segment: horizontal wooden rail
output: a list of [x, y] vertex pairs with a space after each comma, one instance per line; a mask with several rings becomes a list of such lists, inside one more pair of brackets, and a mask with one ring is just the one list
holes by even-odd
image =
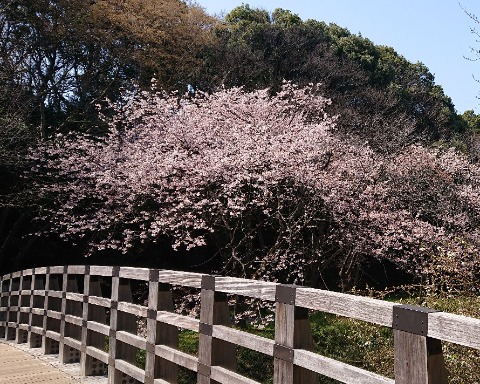
[[[109, 383], [124, 383], [126, 378], [142, 383], [176, 383], [178, 366], [197, 373], [197, 383], [256, 383], [236, 372], [236, 345], [274, 357], [274, 384], [302, 383], [307, 384], [318, 382], [318, 373], [345, 383], [412, 384], [447, 383], [441, 344], [441, 340], [480, 349], [480, 320], [407, 305], [400, 305], [380, 300], [298, 286], [236, 278], [175, 271], [125, 267], [97, 266], [56, 266], [23, 270], [1, 277], [0, 312], [0, 337], [33, 347], [41, 347], [44, 354], [59, 354], [59, 359], [64, 363], [79, 361], [82, 375], [97, 375], [108, 374]], [[394, 329], [395, 379], [387, 378], [315, 353], [307, 310], [321, 311], [373, 323]], [[226, 294], [233, 294], [275, 302], [275, 338], [272, 340], [232, 328]], [[200, 289], [201, 305], [200, 320], [173, 312], [172, 286]], [[199, 334], [198, 356], [193, 356], [178, 350], [178, 328], [194, 331]], [[146, 305], [133, 304], [130, 282], [134, 280], [148, 284], [148, 300]], [[136, 367], [137, 350], [145, 350], [145, 368]], [[138, 318], [146, 322], [146, 337], [138, 336]], [[109, 287], [109, 297], [102, 296], [102, 284]]]

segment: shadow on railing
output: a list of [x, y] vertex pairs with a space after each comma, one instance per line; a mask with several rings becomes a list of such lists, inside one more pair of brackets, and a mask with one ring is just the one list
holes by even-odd
[[[305, 384], [318, 383], [318, 373], [344, 383], [393, 384], [442, 384], [447, 382], [441, 340], [480, 349], [480, 320], [431, 310], [427, 308], [396, 304], [375, 299], [297, 286], [243, 279], [174, 271], [124, 267], [84, 266], [63, 266], [30, 269], [3, 276], [0, 309], [0, 337], [33, 347], [41, 347], [44, 354], [58, 354], [62, 363], [80, 362], [81, 375], [103, 375], [108, 372], [109, 383], [177, 383], [178, 365], [197, 373], [197, 383], [257, 383], [252, 380], [236, 373], [236, 345], [274, 357], [274, 384], [300, 383]], [[389, 327], [394, 329], [394, 352], [395, 380], [322, 356], [312, 351], [313, 345], [308, 314], [308, 309], [331, 313]], [[275, 339], [272, 340], [231, 328], [227, 297], [228, 293], [275, 302]], [[172, 285], [201, 289], [201, 307], [199, 320], [173, 313]], [[178, 350], [178, 328], [199, 332], [198, 357]], [[130, 284], [132, 280], [148, 282], [148, 306], [133, 304]], [[146, 320], [146, 338], [137, 335], [137, 318]], [[135, 365], [138, 350], [145, 350], [145, 370]], [[106, 280], [109, 292], [103, 296], [101, 286]]]

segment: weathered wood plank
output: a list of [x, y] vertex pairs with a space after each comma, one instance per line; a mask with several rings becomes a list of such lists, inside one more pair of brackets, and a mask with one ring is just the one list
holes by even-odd
[[108, 335], [109, 333], [109, 326], [105, 324], [100, 323], [93, 321], [88, 321], [87, 323], [87, 327], [88, 329], [104, 335]]
[[[131, 364], [135, 364], [136, 360], [136, 348], [127, 343], [119, 342], [117, 341], [116, 334], [120, 331], [128, 332], [133, 335], [136, 335], [137, 331], [136, 315], [111, 308], [111, 321], [115, 312], [116, 316], [116, 322], [111, 322], [111, 326], [115, 325], [115, 331], [116, 329], [115, 337], [110, 336], [110, 340], [114, 339], [114, 359], [121, 359], [130, 363]], [[121, 302], [131, 303], [133, 301], [130, 283], [130, 280], [126, 279], [114, 278], [112, 280], [118, 280], [118, 290], [116, 294], [118, 301], [118, 305]], [[112, 287], [112, 302], [116, 299]]]
[[260, 281], [229, 277], [215, 277], [215, 291], [241, 295], [265, 300], [274, 301], [275, 299], [275, 294], [277, 283]]
[[443, 358], [440, 341], [423, 336], [394, 329], [394, 358], [395, 384], [447, 384], [447, 375]]
[[81, 327], [82, 325], [82, 318], [80, 317], [67, 314], [66, 316], [65, 314], [65, 322], [73, 324]]
[[[295, 306], [276, 301], [275, 316], [275, 344], [276, 344], [287, 350], [292, 350], [294, 347], [294, 320]], [[273, 380], [274, 384], [294, 384], [294, 368], [292, 362], [278, 356], [274, 358], [274, 378]]]
[[384, 301], [370, 298], [310, 288], [297, 288], [295, 304], [298, 306], [330, 313], [365, 321], [389, 327], [392, 327], [393, 309], [394, 303]]
[[38, 267], [40, 268], [35, 268], [35, 274], [38, 275], [45, 275], [46, 273], [47, 268], [45, 267]]
[[66, 292], [66, 299], [68, 300], [80, 302], [83, 302], [83, 294], [70, 292]]
[[108, 308], [111, 306], [111, 302], [110, 298], [107, 298], [95, 296], [89, 296], [88, 299], [88, 303], [91, 304]]
[[221, 383], [236, 384], [261, 384], [258, 382], [253, 380], [220, 366], [211, 366], [211, 378], [217, 382]]
[[146, 339], [140, 336], [132, 334], [128, 332], [124, 331], [117, 331], [116, 334], [116, 339], [130, 345], [140, 349], [145, 349], [146, 347]]
[[[172, 285], [163, 283], [152, 282], [149, 291], [149, 307], [153, 310], [151, 314], [152, 318], [147, 320], [151, 335], [156, 335], [152, 345], [160, 344], [172, 348], [178, 348], [179, 340], [178, 327], [174, 324], [168, 324], [157, 321], [158, 313], [158, 309], [165, 313], [174, 313], [174, 307], [172, 291]], [[175, 364], [163, 358], [155, 359], [155, 347], [150, 356], [152, 360], [156, 360], [156, 378], [160, 378], [173, 383], [178, 381], [178, 366]], [[153, 277], [157, 280], [157, 275]]]
[[294, 364], [320, 374], [334, 379], [344, 383], [367, 384], [395, 384], [394, 380], [373, 373], [347, 364], [324, 356], [318, 355], [317, 353], [300, 349], [296, 349], [294, 353]]
[[108, 364], [108, 352], [106, 352], [92, 346], [86, 346], [86, 353], [90, 356], [106, 364]]
[[86, 266], [84, 265], [69, 265], [67, 269], [67, 273], [69, 274], [84, 275], [85, 273]]
[[62, 313], [58, 311], [48, 310], [47, 311], [47, 315], [48, 317], [60, 320], [61, 319], [61, 315]]
[[47, 337], [56, 341], [59, 341], [60, 339], [60, 333], [49, 330], [47, 330], [46, 333], [46, 337]]
[[126, 267], [121, 267], [120, 270], [120, 277], [123, 278], [131, 279], [135, 280], [148, 281], [149, 279], [149, 274], [150, 270], [146, 268]]
[[90, 266], [90, 275], [93, 276], [102, 276], [107, 277], [112, 276], [112, 273], [113, 267], [109, 266]]
[[146, 317], [147, 315], [147, 307], [140, 305], [127, 302], [118, 302], [118, 311], [135, 315], [136, 316], [142, 317]]
[[198, 332], [200, 320], [194, 318], [173, 313], [165, 311], [157, 311], [157, 321], [165, 323], [170, 325], [174, 325], [180, 328], [187, 329]]
[[480, 349], [480, 319], [478, 319], [447, 313], [439, 312], [437, 313], [430, 313], [428, 317], [428, 336], [433, 338], [458, 344], [473, 348]]
[[273, 350], [275, 342], [274, 340], [264, 338], [260, 336], [237, 330], [233, 328], [221, 325], [213, 325], [213, 337], [227, 341], [231, 343], [263, 353], [270, 356], [273, 356]]
[[42, 334], [43, 332], [43, 328], [41, 327], [35, 326], [31, 326], [31, 332], [35, 333], [36, 334]]
[[115, 359], [115, 369], [116, 369], [141, 382], [144, 382], [145, 378], [145, 374], [143, 370], [130, 363], [126, 361], [121, 359], [117, 359], [116, 361]]
[[196, 357], [180, 351], [174, 348], [163, 345], [155, 345], [155, 354], [160, 357], [164, 359], [175, 363], [186, 368], [195, 372], [197, 371], [198, 358]]
[[202, 274], [187, 272], [176, 271], [170, 270], [159, 270], [159, 282], [164, 283], [189, 287], [196, 288], [201, 288]]
[[64, 268], [64, 266], [54, 266], [50, 267], [50, 274], [63, 274]]
[[81, 349], [81, 341], [75, 339], [70, 337], [64, 337], [63, 339], [63, 343], [68, 346], [76, 349], [79, 350]]
[[[224, 293], [215, 292], [212, 288], [215, 287], [215, 278], [211, 276], [206, 276], [203, 280], [201, 294], [201, 306], [199, 334], [199, 345], [198, 360], [201, 367], [211, 367], [215, 365], [219, 365], [232, 371], [236, 371], [236, 350], [234, 344], [213, 337], [213, 325], [223, 325], [230, 326], [230, 321], [227, 297]], [[198, 369], [197, 383], [217, 383], [211, 377], [202, 370]]]

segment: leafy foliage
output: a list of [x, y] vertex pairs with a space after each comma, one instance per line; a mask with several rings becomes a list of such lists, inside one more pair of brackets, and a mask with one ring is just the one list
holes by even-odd
[[76, 129], [93, 132], [98, 123], [95, 104], [103, 101], [107, 96], [113, 99], [134, 80], [138, 83], [149, 82], [154, 73], [165, 88], [176, 89], [178, 81], [183, 80], [199, 66], [198, 51], [207, 44], [210, 25], [214, 22], [200, 8], [178, 0], [159, 1], [155, 0], [146, 1], [130, 0], [121, 2], [106, 0], [91, 1], [86, 3], [72, 0], [56, 0], [22, 1], [0, 0], [0, 28], [0, 64], [10, 69], [9, 80], [24, 88], [31, 99], [35, 108], [30, 113], [30, 122], [41, 127], [41, 133], [44, 138], [55, 132]]
[[361, 142], [367, 141], [374, 150], [388, 152], [413, 143], [430, 143], [438, 139], [450, 140], [454, 132], [463, 132], [464, 126], [456, 113], [452, 102], [435, 83], [434, 77], [423, 64], [409, 62], [389, 47], [377, 46], [364, 37], [352, 34], [345, 28], [312, 20], [303, 21], [296, 15], [282, 9], [276, 9], [271, 16], [266, 11], [241, 5], [225, 16], [225, 22], [214, 29], [217, 39], [206, 55], [206, 64], [196, 78], [200, 89], [214, 89], [218, 85], [243, 86], [250, 90], [268, 87], [278, 88], [284, 79], [303, 85], [313, 82], [322, 83], [324, 95], [334, 102], [327, 110], [332, 115], [338, 115], [337, 129], [352, 140], [356, 138]]

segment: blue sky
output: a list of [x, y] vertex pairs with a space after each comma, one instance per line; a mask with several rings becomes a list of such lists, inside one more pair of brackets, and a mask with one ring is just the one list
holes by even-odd
[[[474, 62], [466, 60], [465, 57], [473, 57], [469, 47], [480, 47], [470, 29], [474, 24], [463, 11], [460, 5], [480, 17], [480, 0], [453, 0], [280, 0], [250, 0], [243, 3], [271, 11], [279, 7], [297, 13], [304, 21], [309, 18], [336, 24], [349, 29], [353, 33], [360, 33], [371, 40], [376, 44], [392, 46], [397, 52], [413, 62], [419, 61], [425, 64], [435, 76], [436, 83], [442, 86], [446, 94], [452, 98], [458, 112], [473, 108], [478, 114], [480, 111], [480, 101], [478, 97], [480, 90], [480, 84], [474, 80], [473, 75], [480, 79], [480, 61]], [[205, 8], [208, 13], [218, 15], [242, 4], [241, 0], [237, 1], [231, 0], [197, 0], [198, 4]]]

